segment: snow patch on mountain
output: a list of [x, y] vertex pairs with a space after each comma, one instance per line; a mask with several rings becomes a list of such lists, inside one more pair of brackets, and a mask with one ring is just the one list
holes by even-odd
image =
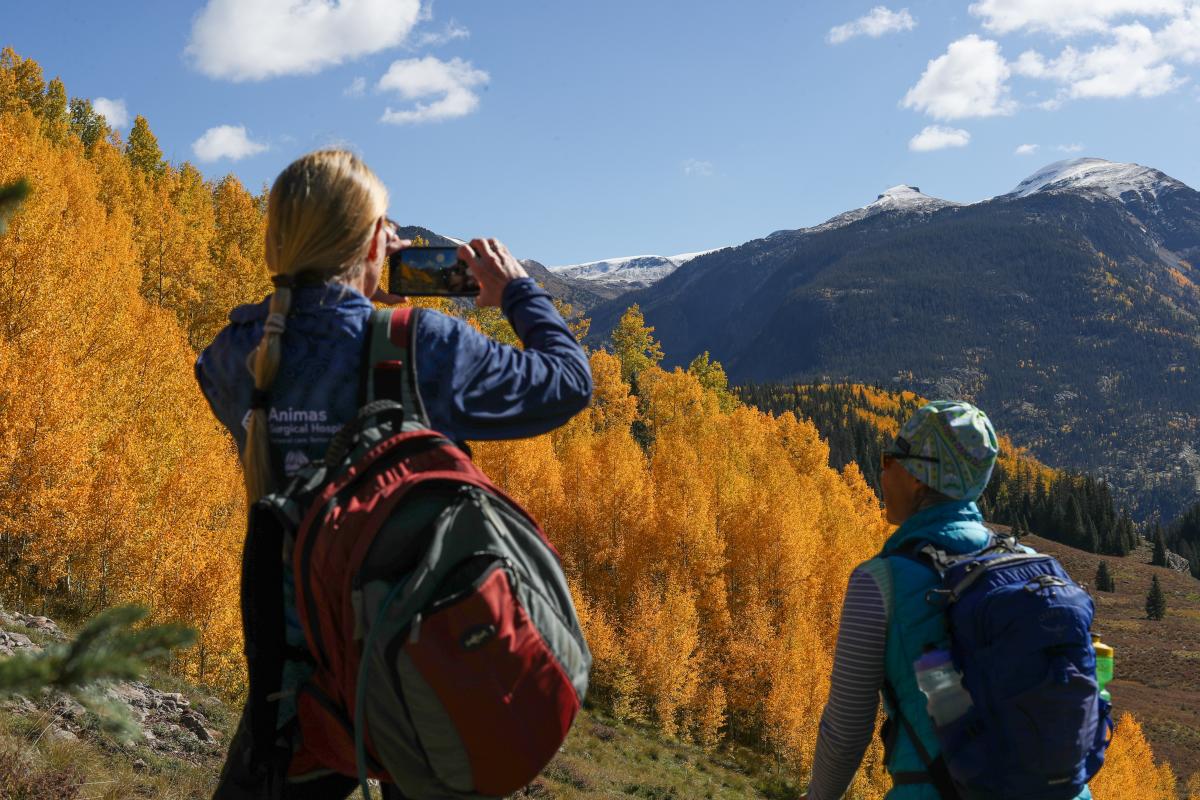
[[690, 260], [715, 250], [705, 250], [671, 256], [643, 255], [614, 258], [576, 264], [548, 267], [551, 271], [564, 278], [588, 281], [628, 290], [646, 287], [662, 279]]
[[839, 228], [884, 212], [892, 212], [930, 214], [937, 210], [961, 204], [924, 194], [917, 186], [905, 185], [897, 185], [886, 190], [871, 203], [863, 207], [842, 213], [821, 224], [801, 230], [802, 233], [815, 233]]
[[1164, 189], [1185, 187], [1185, 185], [1155, 169], [1132, 163], [1113, 162], [1097, 158], [1079, 158], [1056, 162], [1041, 169], [1020, 183], [1008, 196], [1025, 197], [1036, 193], [1074, 192], [1105, 195], [1120, 201], [1130, 193], [1155, 198]]

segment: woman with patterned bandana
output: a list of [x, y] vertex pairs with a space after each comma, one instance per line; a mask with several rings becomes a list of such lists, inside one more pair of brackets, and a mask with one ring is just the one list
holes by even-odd
[[[835, 800], [845, 793], [873, 736], [881, 692], [885, 693], [887, 768], [894, 782], [887, 800], [940, 800], [943, 796], [933, 782], [916, 745], [903, 725], [897, 724], [897, 705], [931, 759], [940, 752], [925, 698], [917, 684], [912, 663], [922, 655], [922, 643], [945, 640], [946, 628], [942, 609], [924, 601], [937, 579], [931, 571], [909, 559], [887, 558], [919, 540], [951, 554], [969, 553], [986, 547], [991, 535], [976, 504], [991, 476], [999, 449], [995, 432], [985, 413], [965, 402], [937, 401], [920, 408], [901, 428], [891, 448], [882, 455], [881, 481], [887, 521], [899, 526], [882, 547], [880, 554], [857, 567], [851, 574], [841, 617], [828, 702], [822, 717], [809, 788], [801, 800]], [[1075, 800], [1091, 800], [1086, 786]]]

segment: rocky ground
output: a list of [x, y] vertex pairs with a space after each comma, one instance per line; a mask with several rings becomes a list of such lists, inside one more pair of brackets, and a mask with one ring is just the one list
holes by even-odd
[[[154, 675], [152, 682], [126, 681], [113, 683], [102, 690], [103, 698], [126, 708], [139, 734], [132, 743], [120, 742], [101, 730], [96, 718], [71, 696], [48, 690], [33, 696], [18, 695], [0, 699], [0, 797], [33, 800], [67, 798], [197, 798], [210, 797], [232, 720], [229, 710], [219, 699], [186, 687], [170, 686], [170, 677]], [[57, 624], [47, 617], [0, 610], [0, 659], [38, 651], [67, 637]]]

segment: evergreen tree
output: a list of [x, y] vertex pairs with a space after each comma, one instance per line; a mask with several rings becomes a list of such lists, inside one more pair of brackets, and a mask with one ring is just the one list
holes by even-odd
[[1101, 561], [1098, 567], [1095, 578], [1095, 586], [1098, 591], [1115, 592], [1115, 582], [1108, 568], [1107, 562]]
[[1067, 500], [1061, 533], [1065, 542], [1075, 547], [1085, 547], [1087, 540], [1087, 530], [1079, 500], [1073, 493]]
[[1158, 576], [1153, 576], [1151, 587], [1147, 596], [1145, 605], [1147, 618], [1153, 620], [1160, 620], [1164, 618], [1167, 608], [1166, 599], [1158, 580]]
[[143, 116], [137, 115], [130, 131], [125, 153], [133, 166], [146, 172], [156, 175], [163, 174], [167, 164], [163, 161], [163, 155], [156, 138], [150, 129], [148, 122]]
[[1164, 567], [1168, 566], [1167, 559], [1167, 552], [1164, 534], [1162, 527], [1156, 523], [1154, 531], [1153, 542], [1154, 548], [1151, 562], [1152, 566], [1157, 566]]

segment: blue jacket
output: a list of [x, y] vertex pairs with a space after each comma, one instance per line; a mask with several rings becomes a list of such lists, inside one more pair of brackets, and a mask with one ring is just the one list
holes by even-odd
[[[501, 308], [525, 346], [524, 351], [493, 341], [460, 320], [434, 311], [423, 311], [415, 336], [419, 389], [433, 428], [455, 440], [520, 438], [544, 433], [566, 422], [588, 404], [593, 386], [588, 359], [545, 292], [530, 277], [511, 281], [503, 295]], [[366, 334], [373, 306], [365, 296], [342, 284], [330, 283], [296, 288], [283, 339], [279, 373], [271, 390], [270, 433], [273, 476], [290, 476], [307, 461], [322, 457], [333, 434], [353, 417], [359, 403], [358, 388]], [[234, 308], [228, 324], [195, 362], [196, 377], [218, 420], [231, 432], [241, 453], [254, 380], [246, 361], [261, 339], [269, 300]]]

